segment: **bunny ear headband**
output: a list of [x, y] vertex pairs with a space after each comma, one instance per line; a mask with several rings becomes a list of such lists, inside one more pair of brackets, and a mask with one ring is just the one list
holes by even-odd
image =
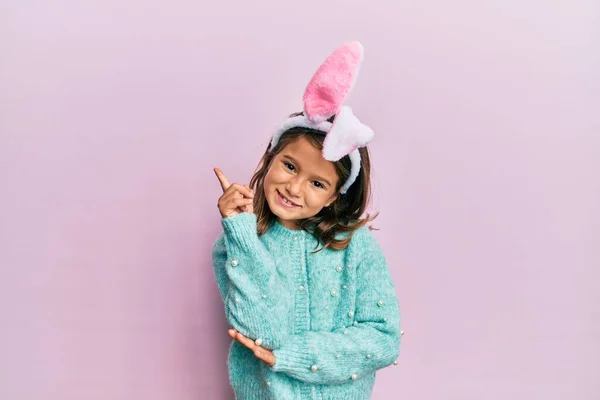
[[[335, 50], [318, 69], [306, 87], [303, 98], [304, 106], [304, 111], [303, 115], [291, 117], [284, 121], [273, 135], [270, 149], [274, 149], [282, 135], [291, 128], [300, 127], [308, 128], [324, 132], [325, 138], [322, 154], [325, 159], [331, 161], [337, 161], [348, 154], [351, 161], [351, 169], [349, 177], [340, 190], [340, 194], [345, 194], [350, 186], [354, 183], [360, 172], [361, 157], [358, 149], [367, 145], [375, 137], [372, 129], [360, 122], [349, 106], [342, 105], [355, 83], [363, 57], [363, 46], [357, 41], [347, 43]], [[336, 116], [333, 123], [326, 121], [333, 116]]]

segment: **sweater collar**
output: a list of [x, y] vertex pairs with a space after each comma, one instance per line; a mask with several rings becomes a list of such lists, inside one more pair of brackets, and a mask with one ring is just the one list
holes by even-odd
[[305, 230], [301, 229], [296, 230], [288, 228], [284, 226], [276, 220], [275, 220], [269, 230], [272, 234], [285, 240], [294, 240], [294, 237], [298, 239], [308, 234]]

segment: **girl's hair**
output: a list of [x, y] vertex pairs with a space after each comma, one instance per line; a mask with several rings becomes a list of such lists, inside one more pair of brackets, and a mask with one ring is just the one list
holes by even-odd
[[[299, 221], [300, 228], [313, 234], [323, 246], [319, 251], [328, 247], [335, 250], [345, 249], [348, 245], [352, 236], [355, 231], [374, 219], [378, 215], [362, 217], [370, 200], [370, 159], [367, 147], [360, 148], [361, 164], [360, 172], [356, 180], [344, 195], [339, 194], [335, 201], [328, 207], [324, 207], [317, 215]], [[314, 129], [299, 127], [289, 129], [283, 134], [272, 152], [269, 144], [250, 182], [250, 186], [254, 191], [255, 195], [253, 205], [257, 220], [258, 234], [262, 235], [274, 224], [276, 217], [269, 208], [264, 191], [264, 180], [276, 155], [289, 144], [301, 138], [306, 138], [317, 150], [322, 150], [325, 137], [325, 133]], [[350, 174], [351, 162], [347, 155], [333, 163], [339, 179], [336, 188], [336, 194]], [[336, 237], [339, 233], [350, 233], [340, 238]], [[328, 122], [334, 122], [332, 117]], [[298, 113], [291, 116], [303, 115]]]

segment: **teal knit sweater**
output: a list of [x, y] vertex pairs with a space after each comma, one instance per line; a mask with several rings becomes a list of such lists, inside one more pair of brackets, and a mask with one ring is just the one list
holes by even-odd
[[318, 244], [316, 237], [305, 231], [288, 229], [276, 222], [262, 237], [257, 235], [256, 215], [248, 213], [242, 213], [222, 220], [224, 230], [213, 246], [213, 265], [217, 283], [225, 305], [225, 314], [230, 325], [251, 339], [261, 338], [263, 347], [273, 350], [277, 363], [272, 367], [255, 357], [253, 352], [236, 341], [232, 341], [228, 358], [229, 376], [237, 400], [364, 400], [370, 398], [377, 370], [394, 364], [400, 348], [400, 313], [394, 286], [385, 259], [377, 242], [366, 226], [357, 230], [345, 250], [326, 249], [314, 254]]

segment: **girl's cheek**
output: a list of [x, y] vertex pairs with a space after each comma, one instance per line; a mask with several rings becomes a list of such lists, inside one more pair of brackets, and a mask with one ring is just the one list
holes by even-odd
[[271, 176], [271, 180], [272, 182], [276, 182], [278, 183], [283, 182], [286, 180], [286, 176], [288, 176], [286, 172], [281, 170], [276, 170], [274, 171], [270, 171]]
[[269, 184], [273, 182], [274, 178], [274, 174], [272, 169], [270, 169], [265, 176], [265, 184]]

